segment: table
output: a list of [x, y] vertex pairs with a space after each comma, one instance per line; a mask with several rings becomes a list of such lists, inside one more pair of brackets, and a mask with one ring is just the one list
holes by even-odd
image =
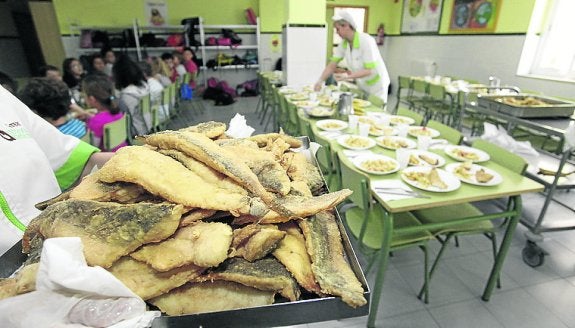
[[[499, 247], [496, 258], [482, 296], [483, 301], [488, 301], [490, 298], [512, 240], [512, 236], [519, 221], [521, 212], [521, 194], [542, 191], [543, 185], [516, 173], [492, 161], [488, 161], [480, 164], [500, 173], [503, 178], [503, 182], [496, 186], [487, 187], [462, 184], [460, 188], [454, 191], [446, 193], [437, 193], [425, 191], [419, 192], [431, 198], [415, 198], [387, 201], [374, 193], [374, 197], [384, 208], [386, 212], [383, 224], [385, 230], [381, 250], [375, 263], [379, 270], [383, 270], [377, 277], [375, 288], [372, 292], [371, 309], [368, 321], [368, 327], [375, 327], [375, 310], [379, 304], [384, 277], [384, 273], [387, 267], [392, 236], [395, 233], [409, 233], [419, 230], [430, 230], [441, 229], [465, 223], [486, 220], [492, 220], [504, 217], [509, 218], [504, 237]], [[452, 221], [405, 228], [394, 231], [393, 225], [394, 215], [403, 212], [464, 203], [478, 201], [497, 199], [505, 197], [510, 197], [507, 208], [499, 212], [473, 217], [463, 217]], [[388, 175], [370, 175], [370, 181], [399, 179], [400, 175], [396, 172]], [[386, 150], [376, 145], [372, 150], [377, 153], [395, 158], [393, 151]], [[343, 149], [336, 141], [329, 142], [335, 151]], [[447, 156], [443, 156], [448, 164], [455, 161]], [[349, 158], [342, 159], [351, 165]]]

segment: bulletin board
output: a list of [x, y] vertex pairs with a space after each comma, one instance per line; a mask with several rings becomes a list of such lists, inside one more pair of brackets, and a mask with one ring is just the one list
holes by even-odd
[[491, 33], [495, 31], [498, 15], [502, 0], [454, 0], [449, 27], [449, 33], [460, 33], [464, 34], [473, 33]]
[[438, 32], [442, 9], [443, 0], [404, 0], [402, 19], [401, 32], [406, 34], [415, 33], [436, 33]]

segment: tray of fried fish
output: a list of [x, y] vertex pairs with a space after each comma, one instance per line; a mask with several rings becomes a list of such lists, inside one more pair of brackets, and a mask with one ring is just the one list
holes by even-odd
[[[232, 140], [225, 135], [226, 123], [207, 122], [175, 131], [165, 131], [139, 137], [144, 145], [123, 147], [100, 169], [85, 178], [74, 188], [37, 206], [42, 211], [27, 227], [20, 247], [27, 256], [20, 271], [27, 274], [16, 274], [0, 282], [0, 299], [34, 290], [34, 284], [26, 283], [35, 280], [43, 239], [73, 236], [82, 238], [87, 265], [103, 267], [163, 315], [153, 321], [153, 327], [253, 327], [280, 326], [363, 316], [368, 313], [369, 289], [335, 207], [350, 195], [350, 190], [329, 191], [312, 155], [304, 146], [310, 143], [284, 134], [273, 133]], [[20, 265], [24, 258], [1, 256], [2, 267]]]

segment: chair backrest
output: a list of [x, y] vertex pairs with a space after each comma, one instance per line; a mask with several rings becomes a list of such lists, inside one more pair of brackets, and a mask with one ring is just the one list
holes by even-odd
[[377, 107], [382, 109], [385, 107], [386, 103], [379, 97], [375, 95], [370, 94], [367, 100], [373, 105]]
[[338, 151], [337, 156], [339, 160], [339, 166], [342, 186], [353, 191], [353, 193], [347, 198], [350, 200], [361, 209], [365, 210], [369, 208], [369, 203], [371, 199], [369, 192], [368, 176], [359, 171], [349, 163], [349, 159], [345, 158], [343, 151]]
[[187, 72], [187, 73], [184, 74], [182, 78], [182, 84], [189, 84], [192, 79], [192, 73]]
[[316, 153], [316, 158], [320, 167], [320, 169], [324, 174], [331, 174], [333, 171], [333, 159], [331, 151], [331, 146], [329, 141], [315, 135], [313, 129], [310, 125], [309, 133], [311, 140], [321, 145], [321, 146]]
[[413, 79], [412, 82], [412, 88], [413, 90], [421, 95], [428, 95], [429, 83], [423, 80], [417, 79]]
[[122, 118], [110, 123], [105, 124], [104, 127], [103, 142], [104, 150], [109, 151], [115, 148], [128, 140], [129, 136], [128, 135], [127, 115], [123, 115]]
[[428, 93], [430, 97], [434, 100], [438, 100], [441, 101], [445, 100], [446, 96], [446, 91], [444, 86], [439, 84], [429, 83], [428, 88]]
[[139, 108], [142, 113], [146, 127], [147, 131], [148, 132], [152, 130], [153, 124], [155, 121], [155, 119], [152, 107], [151, 99], [149, 94], [148, 94], [144, 96], [142, 96], [139, 100]]
[[440, 132], [440, 138], [446, 139], [449, 143], [457, 145], [463, 141], [463, 134], [459, 131], [449, 126], [437, 121], [433, 120], [429, 120], [426, 125], [428, 127], [436, 130]]
[[409, 77], [405, 76], [398, 76], [398, 87], [402, 89], [410, 89], [411, 87], [411, 80]]
[[473, 142], [472, 147], [482, 150], [486, 152], [490, 155], [491, 160], [498, 164], [507, 168], [514, 172], [520, 174], [524, 174], [528, 164], [524, 158], [488, 141], [482, 139], [478, 139]]
[[410, 118], [414, 119], [415, 122], [413, 123], [416, 125], [421, 125], [423, 122], [424, 118], [422, 115], [415, 112], [406, 108], [400, 107], [398, 109], [396, 114], [402, 116], [410, 117]]

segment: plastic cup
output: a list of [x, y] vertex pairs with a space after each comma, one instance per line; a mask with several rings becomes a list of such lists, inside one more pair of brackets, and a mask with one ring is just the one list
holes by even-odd
[[309, 100], [313, 102], [315, 102], [317, 99], [317, 93], [313, 92], [310, 92], [309, 95]]
[[398, 132], [398, 136], [406, 138], [407, 136], [409, 125], [405, 124], [398, 124], [396, 127]]
[[400, 148], [396, 150], [396, 159], [399, 165], [400, 169], [404, 169], [408, 166], [409, 162], [410, 152], [408, 149]]
[[430, 145], [432, 137], [424, 135], [421, 135], [417, 137], [417, 141], [418, 149], [421, 150], [428, 150], [428, 149]]
[[362, 123], [360, 122], [358, 126], [359, 126], [358, 131], [359, 129], [359, 135], [364, 137], [368, 137], [371, 125], [368, 123]]
[[349, 115], [348, 118], [348, 125], [349, 129], [354, 130], [357, 128], [359, 120], [359, 116], [355, 115]]

